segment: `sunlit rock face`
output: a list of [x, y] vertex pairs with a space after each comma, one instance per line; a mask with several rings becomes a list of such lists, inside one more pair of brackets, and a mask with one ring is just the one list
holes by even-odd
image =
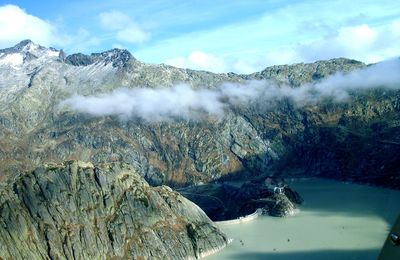
[[5, 259], [176, 259], [193, 259], [221, 249], [228, 243], [227, 238], [210, 220], [200, 208], [167, 186], [151, 187], [131, 166], [121, 163], [114, 163], [98, 165], [79, 161], [69, 161], [64, 163], [43, 165], [32, 172], [20, 174], [11, 181], [0, 185], [0, 258]]
[[[277, 86], [281, 92], [302, 89], [307, 84], [320, 82], [338, 72], [349, 73], [361, 68], [368, 68], [363, 63], [346, 59], [336, 59], [306, 64], [275, 66], [249, 75], [221, 74], [177, 68], [165, 65], [151, 65], [137, 61], [128, 51], [116, 49], [93, 55], [75, 54], [67, 56], [61, 51], [36, 45], [27, 40], [14, 47], [0, 51], [0, 169], [2, 179], [18, 170], [31, 170], [45, 162], [77, 159], [91, 161], [95, 163], [121, 161], [128, 163], [152, 185], [168, 184], [174, 186], [184, 186], [234, 176], [241, 178], [257, 175], [298, 176], [322, 176], [399, 187], [399, 155], [400, 107], [398, 87], [386, 88], [382, 87], [347, 91], [347, 98], [333, 94], [320, 98], [314, 102], [298, 102], [299, 95], [292, 94], [288, 97], [270, 98], [264, 102], [254, 102], [244, 90], [240, 95], [227, 97], [247, 97], [247, 103], [233, 106], [225, 101], [226, 88], [220, 86], [228, 83], [247, 85], [252, 80], [265, 80]], [[102, 107], [94, 105], [90, 108], [97, 113], [82, 112], [60, 104], [72, 97], [98, 97], [102, 94], [107, 95], [118, 89], [137, 90], [155, 90], [173, 87], [182, 83], [204, 94], [204, 90], [214, 90], [225, 95], [217, 95], [216, 100], [224, 105], [222, 114], [214, 113], [203, 97], [200, 107], [192, 117], [192, 106], [181, 117], [177, 112], [166, 118], [145, 117], [148, 108], [161, 107], [166, 100], [139, 104], [140, 111], [131, 111], [132, 116], [101, 112]], [[261, 91], [257, 93], [264, 97], [268, 94]], [[212, 113], [202, 114], [203, 109]]]

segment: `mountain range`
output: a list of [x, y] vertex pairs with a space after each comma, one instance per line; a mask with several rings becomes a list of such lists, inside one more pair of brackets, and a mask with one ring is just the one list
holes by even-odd
[[[63, 51], [44, 47], [27, 40], [13, 47], [0, 50], [0, 163], [1, 179], [21, 171], [30, 170], [44, 163], [68, 160], [84, 160], [96, 163], [122, 161], [132, 165], [138, 173], [153, 185], [167, 184], [176, 187], [208, 182], [223, 178], [265, 175], [282, 176], [316, 176], [370, 183], [399, 188], [400, 180], [399, 166], [400, 130], [398, 81], [388, 88], [373, 82], [368, 88], [345, 88], [346, 97], [340, 100], [343, 91], [338, 93], [333, 79], [375, 67], [353, 60], [341, 58], [307, 64], [284, 65], [269, 67], [260, 72], [243, 75], [233, 73], [223, 74], [142, 63], [125, 50], [117, 49], [89, 55], [81, 54], [66, 55]], [[197, 108], [183, 103], [187, 93], [200, 102]], [[110, 99], [129, 104], [131, 96], [137, 104], [127, 106], [128, 114]], [[170, 98], [168, 88], [173, 94], [181, 92], [175, 87], [183, 84], [190, 90]], [[118, 101], [119, 91], [128, 92], [126, 100]], [[146, 98], [148, 92], [159, 97], [156, 101]], [[323, 94], [327, 88], [330, 94], [316, 96], [316, 92]], [[215, 102], [211, 104], [205, 103], [208, 97]], [[214, 112], [215, 103], [222, 112]], [[338, 84], [347, 85], [339, 78]], [[272, 95], [275, 91], [280, 91], [280, 95]], [[93, 98], [101, 103], [91, 103]]]
[[[135, 258], [189, 259], [202, 257], [226, 247], [229, 240], [210, 219], [223, 220], [251, 213], [258, 207], [272, 216], [285, 216], [294, 213], [295, 205], [302, 202], [302, 197], [281, 179], [295, 177], [323, 177], [400, 189], [400, 59], [374, 64], [342, 58], [303, 64], [273, 66], [252, 74], [216, 73], [143, 63], [134, 58], [128, 51], [119, 49], [88, 55], [79, 53], [67, 56], [63, 51], [38, 45], [27, 39], [14, 46], [0, 51], [0, 258], [71, 259], [80, 258], [118, 259]], [[180, 191], [186, 198], [165, 185]], [[236, 180], [235, 185], [228, 184], [228, 180]], [[201, 209], [187, 198], [201, 205]]]

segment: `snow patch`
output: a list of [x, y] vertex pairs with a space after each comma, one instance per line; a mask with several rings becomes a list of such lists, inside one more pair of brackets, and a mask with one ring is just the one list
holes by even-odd
[[47, 55], [51, 57], [59, 57], [59, 51], [51, 51], [51, 50], [47, 52]]
[[19, 66], [23, 64], [23, 55], [19, 53], [11, 53], [13, 54], [4, 55], [6, 56], [1, 56], [0, 61], [0, 65], [9, 65], [14, 67]]
[[38, 45], [34, 43], [30, 43], [26, 45], [22, 50], [26, 52], [34, 52], [39, 49], [39, 45]]

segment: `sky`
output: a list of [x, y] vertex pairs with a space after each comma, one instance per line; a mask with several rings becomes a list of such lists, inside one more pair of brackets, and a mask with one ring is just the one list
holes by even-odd
[[393, 0], [339, 0], [333, 1], [259, 0], [212, 1], [182, 0], [123, 0], [103, 1], [99, 0], [19, 1], [0, 1], [0, 48], [10, 47], [22, 40], [29, 39], [44, 46], [62, 49], [68, 54], [80, 52], [87, 54], [118, 48], [128, 49], [138, 60], [149, 63], [165, 63], [173, 66], [218, 72], [249, 73], [262, 70], [267, 66], [305, 62], [342, 57], [355, 59], [368, 63], [373, 63], [400, 56], [400, 2]]

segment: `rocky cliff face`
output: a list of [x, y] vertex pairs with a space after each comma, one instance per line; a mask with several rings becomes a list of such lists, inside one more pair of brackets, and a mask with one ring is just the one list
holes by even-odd
[[42, 166], [31, 172], [16, 176], [10, 183], [2, 183], [0, 189], [0, 259], [183, 259], [196, 258], [226, 246], [227, 238], [214, 225], [200, 208], [166, 186], [152, 187], [128, 165], [120, 163], [113, 163], [94, 166], [90, 163], [75, 161]]
[[381, 184], [400, 188], [399, 155], [399, 91], [378, 89], [352, 93], [352, 102], [338, 103], [329, 100], [299, 107], [290, 100], [283, 99], [268, 107], [251, 106], [232, 109], [220, 121], [212, 118], [203, 121], [189, 120], [174, 120], [167, 122], [147, 122], [139, 120], [123, 120], [113, 116], [94, 117], [58, 107], [60, 102], [74, 94], [91, 95], [98, 93], [108, 93], [116, 88], [124, 87], [130, 89], [145, 87], [155, 88], [172, 86], [183, 82], [194, 88], [214, 88], [225, 82], [244, 82], [248, 80], [269, 80], [278, 85], [288, 85], [295, 89], [305, 83], [317, 82], [339, 71], [347, 72], [367, 66], [361, 62], [345, 59], [337, 59], [306, 64], [274, 66], [250, 75], [220, 74], [176, 68], [165, 65], [150, 65], [139, 62], [126, 51], [116, 50], [90, 55], [77, 54], [65, 57], [63, 53], [36, 45], [31, 42], [24, 42], [14, 47], [0, 51], [0, 170], [3, 176], [21, 169], [32, 169], [43, 162], [76, 159], [96, 162], [123, 161], [130, 164], [153, 185], [166, 184], [177, 186], [206, 182], [226, 176], [270, 174], [285, 176], [322, 176]]
[[255, 180], [242, 183], [228, 183], [230, 182], [208, 184], [196, 186], [192, 186], [179, 189], [180, 193], [201, 207], [212, 220], [217, 221], [236, 219], [253, 213], [257, 210], [262, 209], [263, 214], [279, 217], [284, 217], [294, 215], [297, 209], [297, 205], [302, 204], [303, 200], [299, 194], [290, 188], [287, 184], [282, 182], [278, 183], [269, 178], [271, 182], [267, 185], [264, 179]]

